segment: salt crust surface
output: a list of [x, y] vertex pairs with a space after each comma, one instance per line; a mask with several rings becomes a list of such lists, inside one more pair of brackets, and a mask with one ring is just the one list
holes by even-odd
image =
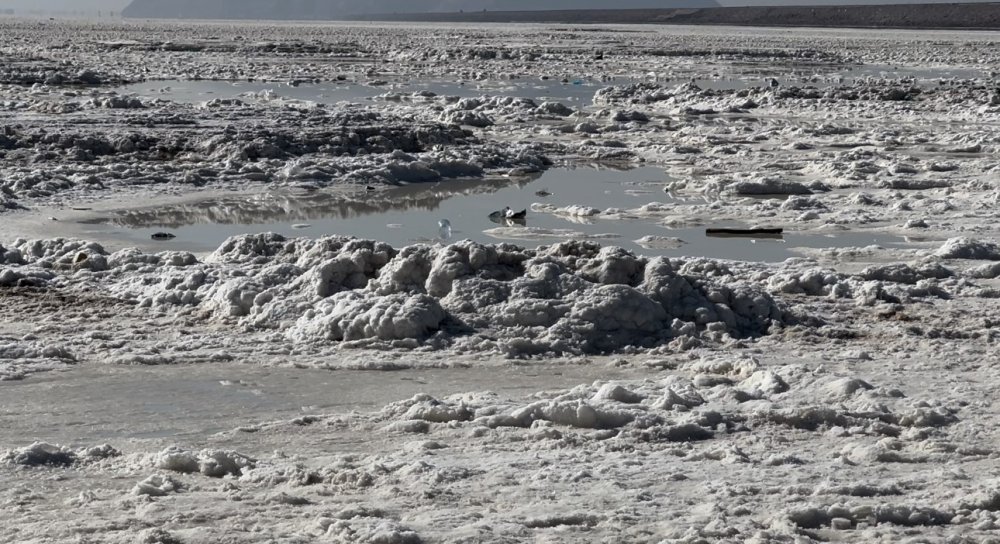
[[[163, 437], [55, 444], [30, 439], [47, 422], [2, 416], [25, 440], [0, 445], [0, 542], [150, 543], [283, 542], [995, 542], [998, 519], [996, 371], [997, 264], [995, 124], [1000, 98], [986, 76], [866, 75], [853, 82], [831, 73], [784, 78], [776, 89], [762, 81], [736, 89], [713, 89], [725, 77], [705, 71], [747, 63], [990, 68], [998, 61], [994, 34], [832, 32], [713, 29], [388, 26], [92, 24], [3, 21], [0, 72], [0, 215], [7, 226], [24, 217], [63, 218], [67, 208], [208, 190], [319, 189], [538, 172], [559, 160], [657, 164], [671, 176], [668, 193], [697, 202], [682, 207], [664, 200], [602, 211], [586, 202], [531, 210], [584, 221], [655, 220], [667, 226], [697, 224], [707, 218], [837, 235], [844, 230], [873, 229], [919, 238], [911, 248], [834, 247], [771, 265], [692, 259], [651, 259], [577, 240], [538, 249], [464, 243], [394, 248], [376, 241], [239, 236], [208, 256], [174, 252], [107, 251], [99, 242], [0, 234], [0, 380], [71, 380], [77, 366], [246, 364], [391, 370], [423, 365], [529, 365], [539, 357], [645, 371], [646, 378], [597, 382], [513, 398], [500, 392], [475, 391], [444, 397], [419, 394], [370, 413], [304, 415], [287, 421], [261, 421], [186, 441]], [[370, 104], [329, 106], [264, 92], [192, 103], [113, 94], [108, 86], [149, 79], [261, 79], [288, 86], [338, 79], [390, 88]], [[486, 85], [478, 98], [396, 92], [399, 80], [497, 82], [510, 78], [601, 82], [592, 106], [498, 97]]]
[[[164, 439], [74, 447], [41, 443], [13, 447], [0, 454], [0, 475], [22, 483], [2, 493], [27, 516], [11, 529], [38, 534], [25, 541], [57, 541], [75, 533], [71, 526], [49, 520], [52, 501], [86, 511], [93, 529], [111, 541], [194, 542], [290, 538], [366, 542], [529, 540], [550, 532], [555, 538], [644, 540], [743, 539], [788, 543], [819, 531], [845, 531], [862, 540], [889, 538], [911, 528], [927, 535], [989, 534], [997, 512], [995, 482], [968, 475], [993, 461], [995, 450], [970, 421], [983, 406], [962, 393], [937, 397], [889, 369], [905, 365], [930, 370], [935, 361], [906, 363], [900, 333], [942, 355], [964, 343], [989, 344], [989, 329], [953, 330], [944, 325], [959, 315], [945, 310], [939, 329], [905, 325], [925, 305], [979, 304], [981, 265], [963, 271], [961, 258], [871, 266], [853, 275], [819, 268], [807, 260], [776, 265], [640, 258], [617, 249], [573, 241], [535, 250], [467, 243], [395, 249], [377, 242], [336, 238], [311, 240], [262, 235], [233, 237], [205, 259], [182, 253], [104, 252], [100, 246], [63, 240], [18, 241], [7, 250], [15, 273], [37, 271], [5, 291], [38, 303], [56, 294], [66, 302], [99, 291], [119, 320], [196, 325], [183, 341], [134, 340], [123, 346], [73, 315], [74, 301], [31, 311], [64, 313], [63, 349], [39, 348], [53, 332], [40, 330], [3, 348], [6, 378], [32, 379], [31, 373], [86, 362], [157, 365], [248, 358], [263, 348], [304, 363], [309, 353], [407, 351], [415, 362], [482, 351], [507, 357], [612, 352], [611, 363], [649, 367], [647, 380], [594, 383], [517, 399], [482, 391], [437, 398], [422, 393], [371, 414], [317, 415], [240, 427], [208, 438], [219, 446], [161, 445]], [[325, 451], [324, 436], [367, 443], [360, 452]], [[205, 349], [225, 337], [238, 337], [226, 356]], [[252, 534], [240, 521], [268, 517]], [[674, 524], [657, 526], [665, 507], [673, 513]], [[702, 510], [706, 493], [715, 505], [707, 517]], [[826, 343], [813, 359], [803, 348]], [[175, 518], [192, 508], [200, 521]], [[902, 380], [922, 394], [914, 396], [897, 384]], [[887, 371], [861, 369], [882, 362]]]

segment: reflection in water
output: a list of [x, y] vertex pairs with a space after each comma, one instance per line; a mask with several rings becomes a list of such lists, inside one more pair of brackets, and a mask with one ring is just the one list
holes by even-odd
[[303, 101], [332, 105], [343, 101], [357, 103], [375, 100], [433, 100], [435, 96], [477, 97], [484, 95], [529, 98], [539, 101], [554, 101], [577, 107], [592, 105], [593, 94], [599, 89], [614, 85], [626, 85], [641, 81], [658, 83], [665, 86], [694, 83], [703, 89], [723, 91], [744, 89], [750, 87], [772, 87], [772, 81], [781, 86], [812, 85], [853, 85], [867, 79], [929, 81], [941, 78], [989, 78], [988, 71], [973, 68], [892, 66], [888, 65], [853, 65], [822, 63], [797, 63], [777, 65], [749, 60], [737, 60], [716, 65], [710, 77], [706, 77], [704, 66], [699, 64], [672, 66], [670, 72], [647, 74], [641, 77], [618, 76], [610, 80], [587, 78], [570, 83], [557, 79], [546, 81], [525, 79], [466, 82], [437, 80], [392, 81], [387, 85], [369, 85], [358, 82], [338, 81], [296, 85], [274, 82], [156, 80], [124, 86], [113, 90], [119, 94], [166, 99], [182, 103], [198, 103], [216, 99], [239, 99], [252, 102], [280, 99]]
[[525, 226], [527, 223], [526, 218], [523, 214], [517, 217], [506, 217], [496, 212], [495, 212], [490, 214], [489, 218], [491, 222], [501, 225], [510, 227], [517, 226]]
[[527, 210], [523, 209], [517, 213], [508, 206], [502, 210], [494, 211], [489, 214], [489, 218], [491, 222], [507, 226], [512, 226], [517, 225], [524, 226], [526, 223], [526, 218]]
[[742, 229], [720, 228], [708, 228], [706, 231], [706, 236], [712, 238], [739, 238], [766, 239], [783, 240], [783, 229], [779, 228], [760, 228]]
[[[291, 237], [352, 236], [383, 241], [400, 248], [415, 243], [448, 243], [468, 239], [483, 243], [496, 243], [497, 238], [524, 243], [528, 234], [532, 243], [554, 243], [571, 239], [601, 240], [647, 255], [691, 256], [771, 262], [794, 256], [794, 248], [864, 247], [873, 244], [896, 246], [906, 243], [899, 237], [876, 232], [839, 232], [834, 238], [814, 233], [785, 232], [783, 238], [773, 239], [757, 234], [752, 239], [707, 237], [706, 228], [736, 230], [749, 228], [739, 224], [714, 224], [707, 220], [663, 221], [659, 218], [623, 217], [616, 221], [532, 211], [541, 187], [547, 188], [546, 204], [556, 208], [582, 205], [598, 209], [636, 210], [657, 199], [654, 208], [667, 210], [705, 204], [703, 199], [684, 199], [662, 193], [674, 180], [659, 168], [620, 169], [584, 167], [550, 169], [540, 176], [511, 179], [462, 180], [397, 187], [381, 191], [329, 192], [293, 192], [229, 197], [212, 200], [117, 211], [79, 226], [84, 237], [149, 250], [214, 251], [228, 236], [272, 232]], [[503, 208], [528, 209], [526, 218], [493, 213]], [[150, 242], [150, 237], [163, 229], [177, 236], [172, 240]], [[647, 243], [665, 239], [682, 240], [687, 243]], [[648, 187], [653, 193], [634, 193], [637, 186]]]
[[[233, 196], [207, 201], [117, 211], [111, 216], [84, 221], [85, 224], [104, 224], [130, 228], [176, 228], [198, 224], [251, 225], [295, 221], [313, 221], [319, 219], [348, 219], [394, 211], [414, 210], [433, 211], [439, 209], [443, 201], [458, 196], [487, 195], [512, 186], [521, 188], [538, 178], [539, 174], [514, 179], [496, 179], [449, 181], [430, 185], [418, 184], [399, 187], [380, 192], [360, 191], [354, 194], [313, 192], [307, 195], [272, 193], [250, 196]], [[448, 221], [449, 238], [452, 226]]]
[[756, 239], [783, 240], [783, 234], [779, 233], [753, 233], [749, 232], [745, 233], [730, 233], [706, 232], [706, 237], [713, 238], [733, 238]]
[[452, 229], [450, 221], [447, 219], [443, 219], [439, 221], [439, 237], [443, 242], [447, 242], [451, 240], [452, 236]]
[[478, 97], [483, 95], [531, 98], [540, 101], [555, 101], [574, 106], [590, 105], [595, 92], [606, 83], [591, 78], [576, 85], [563, 83], [559, 80], [543, 81], [524, 79], [504, 80], [471, 82], [426, 80], [420, 81], [398, 81], [385, 85], [374, 86], [355, 82], [327, 82], [293, 86], [275, 82], [259, 82], [160, 80], [134, 84], [114, 89], [119, 94], [166, 99], [181, 103], [198, 103], [216, 99], [236, 99], [252, 102], [284, 99], [330, 105], [345, 102], [359, 103], [377, 100], [393, 101], [432, 100], [438, 96]]

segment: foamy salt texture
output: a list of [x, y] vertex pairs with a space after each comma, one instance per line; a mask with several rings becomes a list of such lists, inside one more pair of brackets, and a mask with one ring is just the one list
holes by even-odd
[[634, 241], [635, 243], [641, 247], [648, 249], [672, 249], [682, 247], [685, 243], [684, 241], [678, 238], [652, 235], [648, 235]]
[[585, 218], [595, 216], [600, 214], [601, 210], [591, 207], [579, 205], [573, 205], [565, 207], [558, 207], [546, 204], [534, 203], [531, 207], [532, 211], [574, 217], [578, 217]]
[[99, 246], [63, 240], [15, 242], [14, 246], [27, 258], [22, 268], [53, 270], [61, 282], [99, 285], [101, 291], [159, 312], [195, 311], [211, 321], [233, 322], [255, 329], [278, 330], [295, 344], [340, 342], [345, 345], [390, 348], [426, 348], [497, 352], [510, 356], [593, 353], [676, 347], [695, 341], [729, 341], [762, 335], [795, 321], [768, 293], [727, 266], [707, 259], [680, 260], [640, 258], [622, 249], [583, 242], [566, 242], [532, 251], [509, 245], [484, 245], [466, 241], [447, 246], [414, 245], [398, 251], [383, 243], [345, 238], [287, 239], [275, 234], [234, 236], [200, 263], [189, 254], [167, 253], [148, 255], [129, 249], [108, 255]]
[[[603, 247], [590, 242], [567, 242], [531, 250], [505, 244], [487, 245], [466, 241], [447, 246], [415, 245], [398, 250], [381, 242], [346, 238], [288, 239], [276, 234], [234, 236], [201, 262], [191, 253], [173, 252], [146, 254], [133, 249], [107, 254], [100, 245], [69, 240], [17, 241], [10, 246], [24, 264], [6, 266], [0, 276], [17, 278], [8, 285], [66, 296], [98, 292], [138, 311], [232, 327], [277, 338], [291, 350], [320, 353], [332, 347], [389, 350], [443, 350], [456, 353], [490, 353], [513, 357], [673, 351], [734, 343], [816, 323], [807, 313], [792, 312], [782, 297], [802, 295], [847, 301], [862, 307], [948, 299], [962, 292], [988, 298], [990, 291], [968, 281], [992, 276], [983, 266], [962, 274], [931, 258], [913, 263], [871, 266], [852, 275], [818, 267], [808, 261], [771, 266], [698, 259], [645, 258], [616, 247]], [[0, 368], [4, 379], [22, 379], [27, 373], [75, 364], [80, 355], [60, 345], [11, 338], [0, 345]], [[121, 349], [108, 361], [124, 364], [169, 364], [187, 355]], [[210, 352], [204, 356], [214, 360], [225, 355]]]
[[[234, 188], [278, 180], [288, 183], [305, 181], [321, 186], [337, 183], [399, 184], [507, 173], [512, 170], [530, 172], [546, 168], [548, 161], [536, 145], [501, 146], [481, 141], [460, 126], [435, 123], [415, 123], [411, 118], [389, 115], [359, 107], [341, 108], [333, 112], [318, 107], [308, 111], [291, 110], [280, 105], [265, 105], [263, 110], [246, 105], [242, 128], [198, 127], [178, 130], [174, 125], [108, 132], [65, 131], [56, 137], [50, 136], [44, 126], [8, 126], [0, 128], [0, 148], [7, 149], [0, 192], [4, 199], [0, 209], [18, 208], [21, 201], [49, 200], [81, 192], [124, 190], [135, 185], [171, 184], [191, 188]], [[227, 118], [231, 115], [211, 109], [197, 113], [198, 118]], [[183, 167], [164, 159], [181, 159], [198, 167]], [[70, 170], [66, 162], [84, 162], [85, 168]], [[52, 163], [52, 169], [38, 169], [41, 163]], [[264, 126], [253, 121], [265, 118]]]
[[555, 102], [544, 102], [540, 104], [529, 98], [511, 97], [494, 97], [484, 96], [477, 98], [468, 98], [446, 97], [440, 100], [444, 105], [440, 120], [449, 123], [483, 128], [495, 125], [498, 120], [505, 122], [523, 122], [527, 120], [560, 119], [571, 115], [575, 112], [565, 105]]
[[[602, 381], [515, 400], [485, 391], [438, 398], [424, 394], [386, 405], [377, 413], [304, 417], [221, 433], [229, 440], [251, 431], [256, 440], [283, 442], [303, 436], [321, 438], [336, 428], [383, 444], [381, 452], [334, 454], [310, 446], [291, 457], [277, 451], [254, 459], [235, 451], [168, 449], [158, 452], [131, 451], [122, 456], [107, 446], [79, 451], [112, 451], [87, 463], [67, 448], [42, 443], [0, 454], [0, 467], [31, 464], [82, 475], [62, 483], [72, 489], [112, 476], [126, 482], [117, 498], [82, 490], [72, 503], [104, 521], [119, 515], [101, 502], [134, 506], [147, 523], [170, 529], [119, 529], [126, 538], [215, 538], [242, 531], [239, 520], [255, 518], [255, 540], [290, 531], [304, 536], [363, 542], [417, 542], [477, 533], [482, 539], [528, 539], [548, 531], [620, 540], [649, 532], [664, 509], [650, 497], [687, 497], [671, 508], [676, 522], [654, 530], [664, 540], [746, 535], [758, 541], [795, 541], [818, 531], [846, 531], [864, 541], [916, 527], [927, 535], [989, 535], [996, 518], [999, 483], [936, 468], [939, 463], [987, 463], [992, 450], [963, 430], [962, 408], [912, 398], [897, 389], [798, 363], [765, 367], [755, 358], [721, 354], [692, 358], [672, 371], [639, 381]], [[504, 506], [469, 514], [465, 503], [433, 499], [433, 494], [447, 491], [477, 502], [496, 502]], [[823, 471], [822, 483], [803, 483], [783, 478], [790, 471]], [[593, 507], [624, 482], [639, 484], [638, 491], [618, 494], [614, 504]], [[519, 476], [545, 488], [518, 487], [498, 496], [494, 491]], [[176, 521], [177, 513], [196, 504], [203, 525]], [[921, 484], [919, 496], [909, 496], [914, 479], [939, 478], [933, 489]], [[699, 498], [711, 500], [717, 507], [706, 519]], [[817, 444], [831, 449], [832, 457], [816, 450]], [[277, 511], [288, 515], [259, 517]]]
[[[570, 229], [535, 227], [505, 226], [483, 230], [484, 235], [503, 240], [539, 241], [549, 239], [584, 240], [612, 240], [620, 238], [620, 234], [610, 233], [604, 233], [590, 234]], [[580, 216], [567, 216], [571, 217], [582, 217]]]

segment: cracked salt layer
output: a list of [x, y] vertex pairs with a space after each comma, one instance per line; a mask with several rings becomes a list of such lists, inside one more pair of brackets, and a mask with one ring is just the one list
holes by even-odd
[[[112, 215], [87, 219], [75, 235], [103, 241], [111, 247], [134, 246], [156, 250], [212, 251], [228, 237], [246, 233], [276, 232], [290, 237], [305, 236], [345, 235], [382, 240], [399, 247], [418, 242], [441, 242], [438, 221], [447, 218], [452, 226], [452, 241], [468, 239], [483, 243], [511, 241], [527, 246], [570, 240], [592, 239], [623, 247], [645, 255], [690, 256], [765, 262], [773, 262], [797, 255], [795, 248], [834, 248], [871, 246], [908, 247], [906, 239], [888, 233], [847, 231], [828, 234], [787, 232], [783, 239], [715, 238], [706, 236], [704, 226], [666, 229], [653, 218], [606, 220], [587, 214], [547, 213], [533, 203], [543, 203], [557, 208], [586, 206], [595, 211], [610, 209], [637, 209], [654, 200], [679, 209], [694, 204], [705, 204], [705, 199], [673, 197], [662, 190], [671, 179], [662, 169], [649, 167], [624, 170], [589, 168], [553, 168], [540, 176], [512, 180], [463, 180], [411, 185], [373, 193], [361, 191], [341, 197], [320, 193], [308, 196], [260, 195], [120, 211]], [[517, 210], [529, 209], [526, 224], [495, 224], [487, 216], [507, 206]], [[746, 226], [727, 221], [719, 223], [706, 216], [701, 221], [707, 226], [740, 228]], [[152, 242], [151, 235], [167, 230], [177, 237], [167, 242]], [[662, 237], [677, 238], [684, 243], [649, 243]], [[550, 196], [535, 194], [544, 189]]]

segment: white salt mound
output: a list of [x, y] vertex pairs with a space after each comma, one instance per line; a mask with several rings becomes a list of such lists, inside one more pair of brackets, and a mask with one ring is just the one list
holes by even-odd
[[934, 252], [936, 256], [947, 259], [1000, 260], [1000, 245], [992, 241], [976, 240], [964, 237], [948, 239], [939, 249]]

